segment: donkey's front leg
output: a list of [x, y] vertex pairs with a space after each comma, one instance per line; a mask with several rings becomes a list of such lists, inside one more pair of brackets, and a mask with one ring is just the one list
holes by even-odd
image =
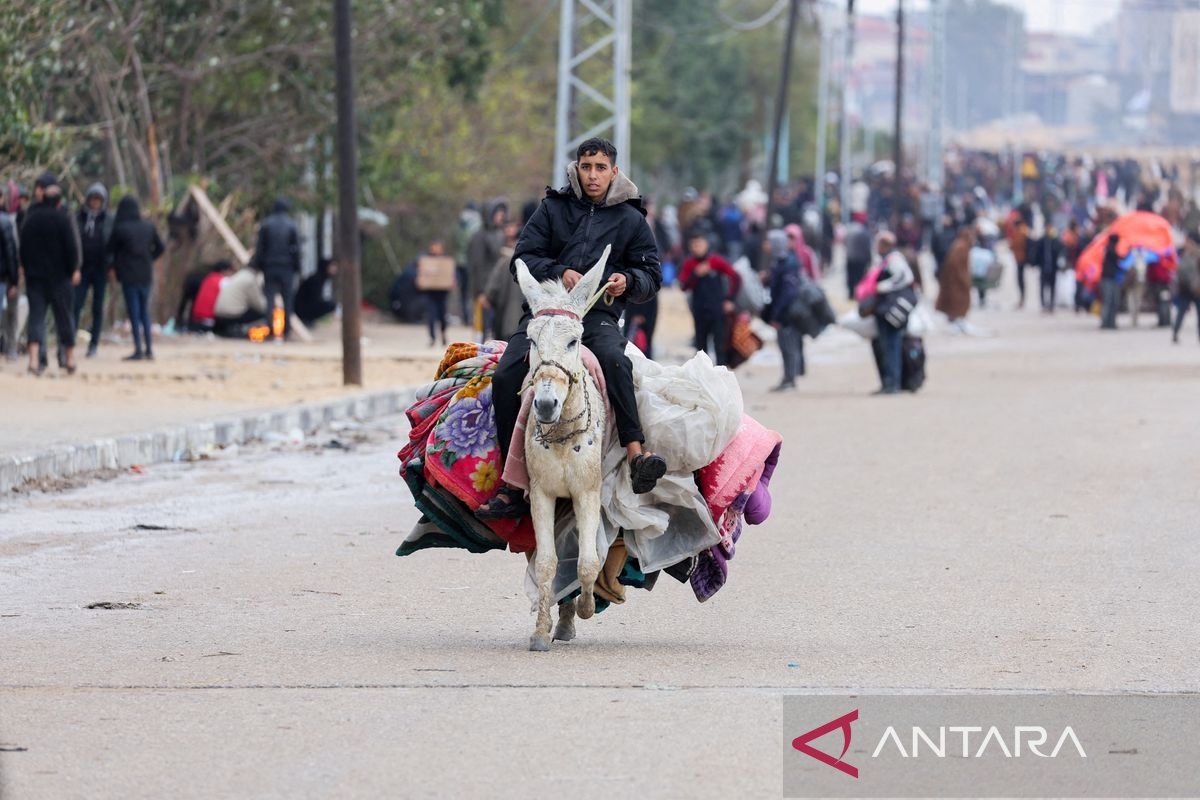
[[553, 581], [557, 568], [557, 555], [555, 545], [554, 527], [556, 498], [533, 488], [530, 497], [531, 514], [535, 532], [536, 544], [534, 571], [538, 592], [537, 616], [535, 630], [530, 641], [530, 651], [549, 651], [551, 642], [551, 622], [550, 609], [553, 597]]
[[576, 604], [576, 612], [580, 619], [587, 619], [592, 617], [595, 611], [594, 585], [600, 570], [600, 562], [597, 552], [597, 540], [600, 524], [600, 492], [596, 490], [577, 495], [574, 499], [574, 508], [578, 529], [578, 575], [581, 586], [581, 593]]

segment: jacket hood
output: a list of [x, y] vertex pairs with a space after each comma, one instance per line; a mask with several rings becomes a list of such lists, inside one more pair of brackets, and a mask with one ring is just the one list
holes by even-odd
[[501, 208], [508, 212], [508, 204], [505, 198], [504, 197], [494, 198], [485, 203], [484, 208], [483, 223], [487, 228], [492, 229], [495, 227], [492, 223], [493, 216], [496, 210]]
[[119, 223], [129, 221], [135, 221], [140, 219], [140, 207], [136, 198], [131, 195], [127, 195], [118, 202], [116, 217], [116, 222]]
[[88, 186], [85, 196], [85, 203], [93, 196], [99, 196], [102, 200], [102, 204], [101, 211], [107, 208], [109, 199], [107, 190], [103, 183], [98, 182]]
[[767, 239], [770, 252], [773, 259], [779, 259], [786, 258], [791, 251], [788, 240], [787, 234], [781, 229], [771, 229], [767, 235]]
[[291, 207], [287, 200], [281, 198], [277, 198], [274, 203], [271, 210], [271, 214], [279, 214], [281, 213], [286, 214], [290, 213]]
[[[615, 206], [628, 201], [633, 201], [634, 205], [644, 212], [641, 202], [641, 196], [638, 187], [627, 177], [623, 171], [618, 171], [610, 187], [604, 203], [605, 207]], [[577, 161], [572, 161], [566, 168], [570, 189], [576, 198], [587, 201], [578, 178]], [[566, 194], [565, 189], [559, 193]]]

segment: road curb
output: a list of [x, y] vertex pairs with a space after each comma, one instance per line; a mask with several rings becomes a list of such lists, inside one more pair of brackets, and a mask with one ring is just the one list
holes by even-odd
[[319, 403], [298, 405], [279, 409], [242, 413], [184, 426], [175, 426], [139, 434], [97, 439], [85, 444], [60, 446], [40, 452], [0, 457], [0, 494], [7, 493], [30, 482], [70, 478], [107, 470], [123, 470], [134, 466], [188, 460], [210, 448], [258, 441], [269, 433], [285, 434], [296, 428], [308, 434], [335, 420], [363, 421], [403, 412], [414, 397], [414, 388], [398, 388], [360, 394]]

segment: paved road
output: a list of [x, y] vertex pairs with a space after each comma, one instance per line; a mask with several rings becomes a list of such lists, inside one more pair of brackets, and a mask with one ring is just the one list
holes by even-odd
[[[390, 554], [417, 516], [394, 470], [401, 428], [359, 431], [353, 449], [257, 450], [216, 462], [168, 466], [63, 493], [0, 500], [0, 787], [3, 800], [34, 798], [475, 796], [512, 797], [634, 792], [645, 797], [779, 796], [783, 692], [954, 690], [1200, 692], [1195, 646], [1200, 631], [1197, 414], [1200, 345], [1171, 346], [1163, 331], [1096, 332], [1092, 319], [1004, 311], [976, 315], [993, 338], [932, 337], [928, 386], [918, 397], [868, 397], [875, 383], [864, 345], [846, 334], [819, 341], [801, 390], [786, 396], [765, 393], [775, 371], [754, 366], [742, 374], [748, 409], [787, 437], [773, 518], [743, 538], [727, 588], [704, 606], [671, 579], [580, 626], [580, 638], [545, 655], [525, 651], [532, 620], [522, 589], [523, 558], [440, 551], [397, 560]], [[87, 609], [98, 602], [138, 604], [134, 609]]]

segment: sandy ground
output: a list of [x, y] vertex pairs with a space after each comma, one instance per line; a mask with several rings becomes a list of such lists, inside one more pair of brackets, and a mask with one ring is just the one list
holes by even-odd
[[[74, 377], [59, 372], [53, 364], [40, 379], [27, 374], [25, 362], [0, 363], [0, 392], [7, 415], [21, 424], [0, 426], [0, 454], [40, 450], [46, 446], [143, 431], [164, 425], [205, 420], [236, 411], [273, 408], [330, 398], [362, 389], [342, 386], [340, 326], [332, 321], [314, 329], [314, 342], [279, 345], [194, 336], [157, 337], [155, 362], [123, 362], [122, 358], [133, 350], [128, 341], [103, 341], [96, 359], [79, 359], [80, 368]], [[364, 372], [366, 389], [411, 385], [429, 380], [442, 352], [428, 347], [424, 328], [378, 320], [364, 324]], [[453, 328], [451, 336], [467, 336], [466, 328]]]
[[744, 534], [725, 590], [703, 606], [671, 578], [580, 625], [580, 638], [540, 655], [525, 650], [533, 622], [522, 589], [524, 558], [431, 550], [398, 560], [391, 553], [418, 516], [395, 471], [402, 419], [322, 433], [300, 449], [245, 448], [237, 459], [164, 465], [67, 492], [6, 497], [0, 501], [0, 790], [3, 799], [179, 797], [509, 797], [635, 794], [646, 797], [778, 797], [784, 742], [799, 733], [781, 726], [781, 697], [787, 692], [1002, 690], [1200, 692], [1197, 508], [1200, 455], [1194, 437], [1200, 354], [1196, 341], [1172, 348], [1167, 332], [1149, 329], [1101, 334], [1092, 318], [1011, 311], [1011, 297], [973, 320], [993, 336], [930, 336], [928, 387], [916, 396], [869, 397], [876, 382], [864, 342], [834, 331], [810, 347], [809, 374], [794, 394], [767, 393], [777, 375], [769, 354], [739, 373], [750, 413], [785, 434], [784, 460], [773, 484], [777, 508], [768, 523]]

